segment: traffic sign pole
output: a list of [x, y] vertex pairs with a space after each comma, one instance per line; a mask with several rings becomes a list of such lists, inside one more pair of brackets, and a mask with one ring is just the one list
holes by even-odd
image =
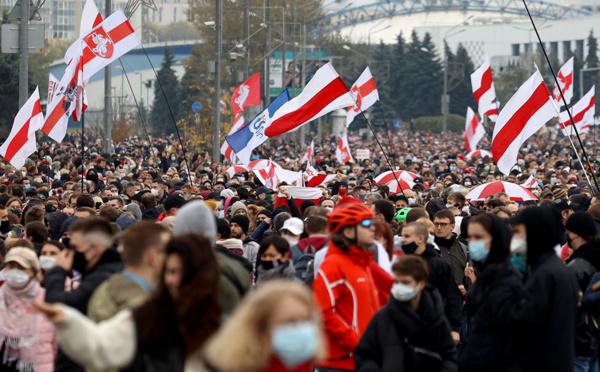
[[19, 73], [19, 107], [22, 107], [28, 99], [28, 37], [29, 11], [29, 0], [22, 0], [20, 3], [19, 15], [20, 13], [19, 38], [19, 56], [20, 60]]

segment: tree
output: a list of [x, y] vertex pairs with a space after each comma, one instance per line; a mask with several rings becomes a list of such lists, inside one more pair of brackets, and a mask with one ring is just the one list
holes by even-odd
[[[402, 113], [399, 107], [402, 103], [401, 99], [407, 97], [403, 95], [404, 92], [402, 88], [405, 84], [406, 79], [405, 72], [405, 62], [406, 42], [401, 32], [396, 39], [396, 43], [392, 48], [391, 54], [392, 60], [390, 71], [390, 104], [384, 106], [384, 111], [389, 113], [387, 116], [389, 120], [403, 119], [401, 115]], [[409, 117], [404, 119], [411, 119]]]
[[[586, 67], [588, 69], [600, 67], [600, 61], [598, 57], [598, 42], [594, 35], [593, 30], [590, 30], [590, 33], [588, 37], [588, 53], [585, 61]], [[598, 88], [600, 84], [600, 71], [591, 71], [585, 73], [584, 80], [584, 94], [590, 89], [592, 85], [596, 85]], [[600, 109], [600, 100], [596, 105], [596, 110]], [[578, 79], [578, 76], [574, 77]]]
[[472, 108], [476, 111], [477, 103], [472, 92], [470, 77], [474, 70], [474, 65], [466, 49], [460, 42], [457, 49], [456, 55], [452, 55], [452, 61], [449, 57], [449, 75], [455, 79], [449, 79], [449, 93], [451, 97], [450, 102], [450, 113], [464, 115], [468, 106]]
[[174, 57], [169, 48], [165, 46], [163, 56], [163, 61], [161, 65], [161, 69], [157, 72], [158, 79], [162, 85], [162, 90], [157, 80], [154, 84], [154, 100], [151, 112], [151, 121], [154, 132], [168, 134], [175, 132], [175, 125], [171, 116], [170, 111], [172, 111], [175, 121], [179, 120], [179, 113], [180, 103], [179, 99], [180, 95], [178, 80], [172, 67], [174, 62]]

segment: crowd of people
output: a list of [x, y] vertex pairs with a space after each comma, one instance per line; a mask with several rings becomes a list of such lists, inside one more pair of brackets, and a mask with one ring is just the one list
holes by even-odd
[[[567, 140], [551, 130], [526, 142], [510, 175], [501, 174], [490, 157], [467, 157], [461, 135], [382, 129], [375, 137], [350, 131], [348, 138], [353, 153], [358, 149], [369, 150], [370, 157], [339, 165], [335, 158], [336, 141], [333, 136], [317, 142], [311, 166], [330, 179], [314, 187], [320, 189], [319, 200], [294, 198], [293, 190], [304, 185], [282, 183], [268, 189], [253, 171], [232, 171], [226, 161], [212, 161], [206, 148], [184, 152], [175, 137], [130, 138], [105, 151], [100, 140], [68, 136], [64, 144], [44, 143], [20, 170], [0, 159], [0, 372], [70, 371], [313, 371], [598, 371], [600, 322], [600, 195], [592, 175], [600, 164], [593, 140], [583, 139], [591, 164], [579, 163]], [[309, 164], [301, 162], [307, 145], [287, 139], [273, 139], [253, 152], [253, 159], [271, 159], [287, 170], [303, 172]], [[534, 176], [530, 190], [538, 199], [522, 201], [502, 191], [475, 201], [465, 197], [476, 186], [499, 180], [520, 184]], [[414, 187], [394, 192], [374, 179], [390, 169], [415, 172]]]

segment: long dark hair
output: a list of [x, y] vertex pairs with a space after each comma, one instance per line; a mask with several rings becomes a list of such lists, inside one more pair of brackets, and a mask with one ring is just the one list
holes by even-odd
[[149, 300], [133, 312], [136, 324], [141, 327], [139, 334], [139, 348], [142, 353], [146, 354], [163, 356], [172, 348], [184, 342], [187, 357], [201, 348], [206, 340], [218, 329], [221, 323], [221, 294], [220, 269], [211, 245], [210, 241], [202, 235], [192, 234], [187, 234], [172, 238], [166, 247], [166, 256], [176, 255], [181, 258], [183, 265], [182, 277], [177, 300], [172, 298], [164, 283], [164, 270], [160, 283]]

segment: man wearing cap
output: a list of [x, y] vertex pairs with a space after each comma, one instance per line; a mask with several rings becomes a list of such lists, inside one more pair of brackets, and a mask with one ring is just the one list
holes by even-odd
[[233, 216], [230, 221], [230, 234], [231, 238], [238, 239], [242, 241], [243, 249], [243, 256], [255, 266], [259, 248], [259, 244], [254, 241], [247, 235], [249, 227], [250, 222], [247, 216], [243, 214], [239, 214]]
[[[566, 223], [567, 240], [569, 246], [573, 251], [572, 255], [566, 260], [567, 267], [575, 274], [581, 292], [585, 292], [594, 274], [600, 270], [600, 249], [591, 244], [596, 242], [596, 225], [592, 216], [586, 212], [575, 212], [568, 219]], [[592, 316], [585, 307], [579, 307], [577, 311], [577, 322], [575, 330], [575, 364], [578, 371], [590, 371], [597, 359], [597, 355], [598, 335], [595, 329], [586, 320]]]
[[288, 219], [284, 222], [283, 227], [279, 230], [283, 238], [289, 243], [290, 247], [298, 244], [300, 237], [304, 231], [304, 224], [301, 219], [296, 217], [291, 217], [293, 218]]
[[157, 222], [163, 221], [165, 217], [175, 216], [178, 210], [185, 205], [186, 201], [183, 197], [177, 194], [174, 194], [167, 197], [164, 203], [164, 212], [158, 217]]

